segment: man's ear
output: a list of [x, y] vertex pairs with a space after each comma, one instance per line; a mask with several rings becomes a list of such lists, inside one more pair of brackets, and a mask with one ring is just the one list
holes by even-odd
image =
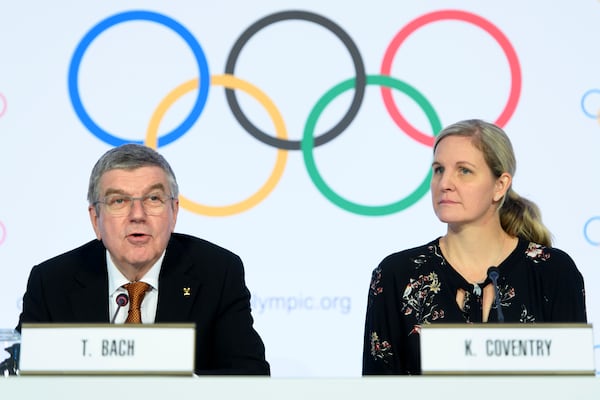
[[100, 240], [102, 239], [98, 225], [98, 223], [99, 215], [97, 214], [96, 207], [92, 205], [91, 205], [89, 206], [88, 207], [88, 211], [91, 223], [97, 239]]

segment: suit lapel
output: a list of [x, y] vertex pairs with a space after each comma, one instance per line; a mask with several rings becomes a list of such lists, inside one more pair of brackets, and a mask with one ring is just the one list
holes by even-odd
[[190, 273], [192, 262], [176, 239], [172, 238], [167, 249], [161, 268], [159, 279], [159, 292], [156, 322], [179, 322], [188, 321], [190, 317], [190, 311], [200, 290], [201, 283], [197, 276]]
[[108, 299], [108, 277], [106, 265], [106, 250], [100, 241], [95, 241], [82, 258], [81, 267], [77, 272], [74, 278], [75, 282], [69, 295], [74, 315], [76, 321], [87, 322], [96, 322], [100, 323], [109, 322]]

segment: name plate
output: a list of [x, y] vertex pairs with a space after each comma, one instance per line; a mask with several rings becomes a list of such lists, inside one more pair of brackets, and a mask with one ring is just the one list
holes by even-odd
[[422, 325], [420, 334], [422, 374], [475, 374], [484, 375], [488, 374], [541, 375], [557, 374], [562, 375], [595, 375], [594, 358], [594, 343], [592, 326], [587, 324], [436, 324]]
[[195, 344], [195, 324], [31, 324], [23, 324], [21, 331], [21, 345], [19, 365], [21, 375], [143, 375], [192, 375], [194, 366]]

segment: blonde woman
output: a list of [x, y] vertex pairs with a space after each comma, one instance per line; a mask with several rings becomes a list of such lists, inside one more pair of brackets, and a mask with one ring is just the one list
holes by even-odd
[[451, 322], [478, 323], [506, 321], [516, 323], [569, 322], [586, 322], [584, 281], [574, 262], [568, 254], [552, 246], [550, 233], [541, 220], [538, 206], [514, 192], [511, 182], [517, 166], [510, 139], [500, 127], [480, 120], [466, 120], [448, 126], [435, 138], [431, 192], [434, 212], [447, 226], [446, 234], [424, 245], [387, 256], [373, 272], [368, 298], [363, 355], [363, 375], [380, 374], [421, 374], [419, 334], [422, 324]]

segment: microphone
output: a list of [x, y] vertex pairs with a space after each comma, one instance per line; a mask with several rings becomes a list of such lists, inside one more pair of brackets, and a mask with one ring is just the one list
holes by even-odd
[[500, 296], [499, 292], [498, 279], [500, 275], [498, 267], [492, 266], [488, 268], [487, 275], [491, 281], [494, 287], [495, 293], [495, 300], [496, 310], [498, 322], [504, 322], [504, 317], [501, 306]]
[[128, 294], [122, 293], [116, 297], [117, 309], [110, 323], [114, 324], [120, 308], [128, 304], [129, 300], [129, 299], [127, 295]]

